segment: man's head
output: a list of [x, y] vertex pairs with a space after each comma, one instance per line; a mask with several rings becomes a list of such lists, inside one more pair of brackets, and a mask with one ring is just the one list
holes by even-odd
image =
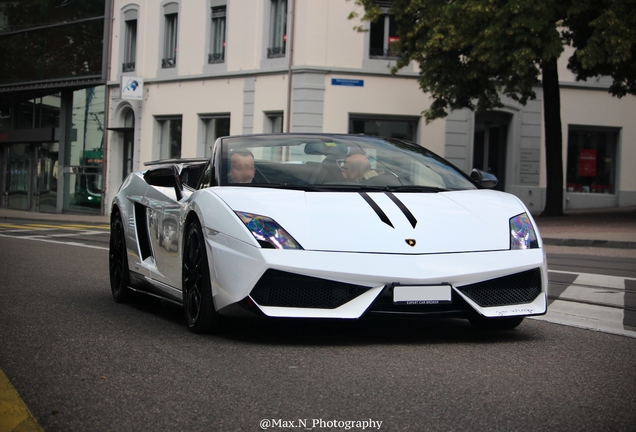
[[364, 154], [358, 153], [354, 153], [347, 157], [342, 172], [343, 177], [355, 182], [358, 182], [365, 178], [365, 174], [371, 170], [371, 166], [368, 158]]
[[230, 158], [230, 166], [229, 183], [251, 183], [255, 174], [254, 157], [250, 150], [238, 150], [232, 152]]

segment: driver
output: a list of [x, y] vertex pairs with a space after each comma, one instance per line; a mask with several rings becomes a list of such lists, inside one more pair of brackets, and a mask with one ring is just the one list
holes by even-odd
[[244, 149], [246, 150], [239, 150], [233, 151], [230, 157], [230, 164], [229, 183], [251, 183], [254, 177], [256, 171], [254, 163], [254, 156], [250, 150]]
[[372, 177], [379, 175], [379, 173], [371, 168], [370, 162], [367, 156], [361, 153], [353, 153], [347, 157], [347, 158], [342, 169], [342, 173], [343, 177], [354, 182], [360, 182], [363, 180], [367, 180]]

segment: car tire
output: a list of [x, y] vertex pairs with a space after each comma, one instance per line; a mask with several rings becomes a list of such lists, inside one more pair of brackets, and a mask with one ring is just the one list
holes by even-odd
[[500, 331], [511, 330], [515, 328], [521, 324], [524, 318], [524, 317], [491, 318], [477, 317], [470, 317], [469, 321], [473, 327], [479, 330], [492, 331]]
[[124, 227], [122, 222], [120, 213], [116, 211], [111, 219], [111, 224], [109, 248], [109, 271], [111, 290], [113, 298], [117, 303], [126, 303], [131, 301], [133, 293], [129, 286], [130, 281]]
[[221, 318], [215, 308], [211, 288], [209, 268], [205, 243], [200, 224], [196, 220], [187, 225], [183, 251], [182, 277], [183, 297], [183, 306], [186, 320], [189, 330], [194, 333], [211, 333], [219, 330]]

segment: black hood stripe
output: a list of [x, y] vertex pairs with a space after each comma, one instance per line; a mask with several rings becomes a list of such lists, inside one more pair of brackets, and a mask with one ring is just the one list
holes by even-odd
[[360, 196], [366, 201], [384, 223], [394, 228], [393, 224], [391, 222], [387, 216], [383, 211], [371, 197], [365, 192], [359, 192]]
[[389, 192], [385, 192], [385, 193], [396, 205], [403, 213], [406, 217], [412, 226], [414, 228], [415, 228], [417, 224], [417, 220], [407, 207], [400, 201], [398, 197], [396, 197], [393, 193]]

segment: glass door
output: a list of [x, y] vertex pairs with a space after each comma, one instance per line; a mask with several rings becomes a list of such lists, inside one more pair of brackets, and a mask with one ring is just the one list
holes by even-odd
[[25, 210], [29, 210], [30, 163], [29, 152], [30, 144], [10, 144], [7, 167], [7, 179], [6, 183], [7, 203], [7, 207], [11, 209]]
[[58, 165], [59, 143], [42, 143], [38, 150], [38, 159], [37, 174], [38, 186], [37, 190], [38, 196], [38, 203], [39, 211], [53, 213], [57, 212], [57, 193]]

